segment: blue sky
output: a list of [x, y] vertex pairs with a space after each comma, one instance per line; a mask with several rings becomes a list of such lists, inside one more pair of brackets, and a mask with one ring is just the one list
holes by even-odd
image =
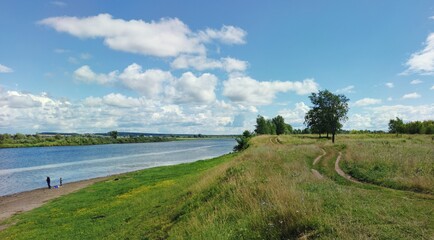
[[13, 133], [17, 132], [30, 133], [46, 131], [78, 132], [133, 131], [144, 132], [220, 134], [239, 133], [245, 129], [253, 130], [257, 114], [272, 118], [280, 113], [293, 127], [303, 128], [303, 118], [310, 105], [308, 97], [310, 93], [325, 89], [347, 96], [350, 100], [349, 120], [344, 124], [344, 129], [358, 129], [385, 130], [391, 118], [399, 117], [407, 121], [434, 119], [434, 2], [427, 1], [212, 1], [0, 1], [0, 18], [2, 33], [0, 39], [0, 132]]

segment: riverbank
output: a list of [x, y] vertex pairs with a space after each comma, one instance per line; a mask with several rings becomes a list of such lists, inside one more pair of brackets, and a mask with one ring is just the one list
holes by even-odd
[[13, 148], [36, 147], [72, 146], [100, 145], [107, 144], [118, 144], [139, 143], [162, 142], [175, 141], [179, 141], [180, 139], [173, 137], [151, 137], [147, 136], [123, 137], [119, 137], [115, 138], [91, 135], [63, 136], [59, 135], [53, 136], [25, 135], [16, 135], [13, 137], [9, 136], [5, 138], [3, 133], [3, 137], [0, 141], [0, 148]]
[[41, 206], [45, 203], [51, 200], [56, 198], [76, 191], [86, 187], [97, 182], [103, 181], [115, 176], [101, 177], [63, 184], [61, 187], [48, 189], [49, 188], [42, 188], [24, 192], [4, 196], [0, 196], [0, 222], [16, 214], [28, 211]]
[[[342, 161], [346, 161], [349, 153], [345, 144], [371, 142], [372, 138], [361, 139], [357, 136], [341, 136], [335, 145], [326, 140], [312, 137], [302, 138], [295, 136], [260, 136], [251, 139], [250, 147], [242, 153], [230, 154], [208, 160], [163, 167], [158, 167], [119, 175], [116, 181], [112, 178], [91, 185], [71, 194], [57, 198], [34, 210], [16, 215], [0, 223], [9, 227], [0, 232], [0, 239], [190, 239], [376, 239], [430, 239], [434, 233], [434, 204], [433, 199], [422, 194], [351, 182], [336, 173], [335, 162], [342, 151]], [[419, 139], [407, 139], [401, 144], [416, 143]], [[378, 146], [383, 145], [384, 139], [374, 139]], [[322, 177], [312, 173], [312, 169], [317, 170]], [[379, 154], [385, 151], [378, 147]]]

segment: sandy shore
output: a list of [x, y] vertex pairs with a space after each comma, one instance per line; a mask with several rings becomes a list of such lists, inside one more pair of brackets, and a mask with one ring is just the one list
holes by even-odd
[[[54, 199], [60, 196], [68, 194], [88, 186], [94, 183], [105, 180], [113, 176], [104, 177], [96, 178], [69, 183], [65, 184], [61, 187], [56, 189], [54, 188], [50, 189], [44, 188], [28, 191], [0, 197], [0, 222], [16, 214], [27, 211], [31, 210], [40, 206], [52, 199]], [[0, 226], [0, 230], [3, 228]]]

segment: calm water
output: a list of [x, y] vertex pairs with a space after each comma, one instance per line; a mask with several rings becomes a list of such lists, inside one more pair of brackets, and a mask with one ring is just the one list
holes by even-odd
[[206, 159], [222, 155], [231, 152], [235, 144], [234, 139], [215, 139], [213, 140], [198, 140], [156, 143], [124, 144], [81, 146], [49, 147], [27, 148], [0, 149], [0, 196], [39, 188], [46, 187], [45, 177], [50, 176], [52, 186], [59, 184], [60, 176], [65, 183], [137, 170], [157, 166], [170, 165]]

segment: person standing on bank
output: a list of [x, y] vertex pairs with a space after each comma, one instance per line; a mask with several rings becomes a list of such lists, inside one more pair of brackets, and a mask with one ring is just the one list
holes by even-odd
[[63, 182], [61, 177], [60, 179], [60, 184], [58, 185], [62, 186]]
[[51, 181], [49, 176], [47, 176], [46, 180], [48, 187], [48, 189], [51, 189], [50, 181], [51, 183]]

